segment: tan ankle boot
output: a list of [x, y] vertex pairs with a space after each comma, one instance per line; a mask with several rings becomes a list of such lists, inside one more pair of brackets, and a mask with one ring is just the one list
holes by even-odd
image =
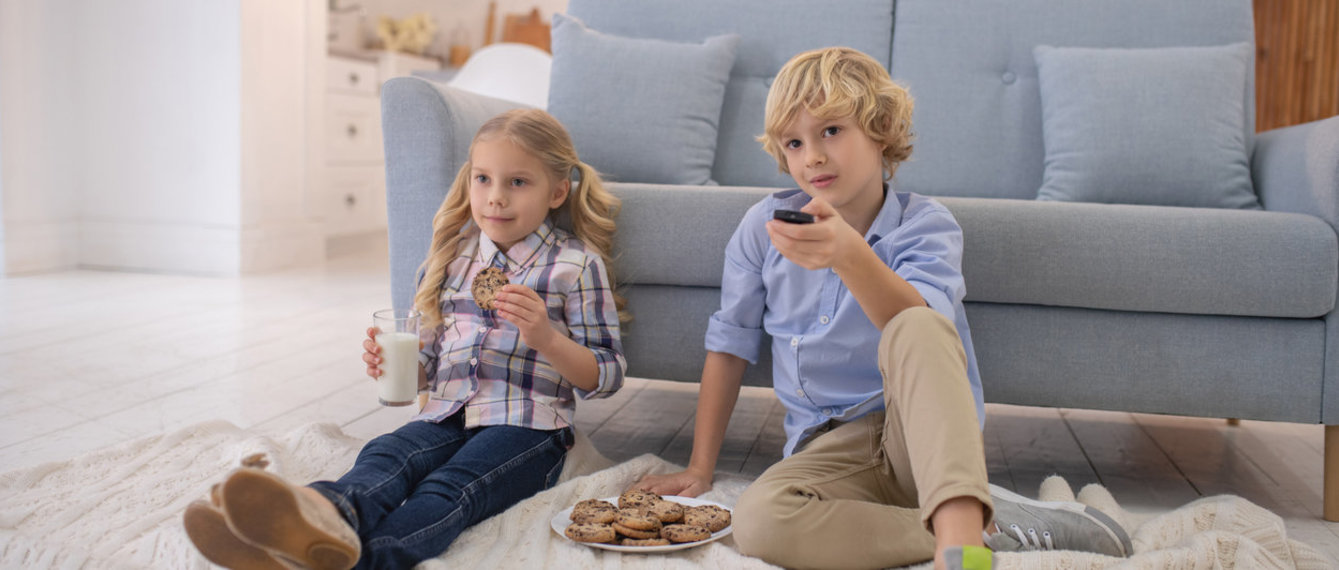
[[183, 517], [183, 521], [186, 532], [191, 541], [206, 559], [215, 564], [234, 570], [288, 570], [288, 567], [270, 555], [265, 549], [251, 544], [236, 536], [227, 525], [224, 513], [220, 510], [218, 500], [218, 484], [211, 491], [211, 501], [197, 500], [188, 505]]
[[331, 504], [319, 502], [276, 475], [257, 469], [244, 468], [233, 472], [222, 484], [220, 496], [227, 522], [234, 534], [249, 543], [263, 548], [283, 563], [319, 570], [346, 570], [354, 566], [361, 554], [361, 541], [353, 529]]

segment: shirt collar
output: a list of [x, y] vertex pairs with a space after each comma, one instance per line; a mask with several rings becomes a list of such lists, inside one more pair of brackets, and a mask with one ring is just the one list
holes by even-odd
[[903, 205], [898, 197], [893, 191], [889, 183], [884, 182], [884, 200], [879, 212], [866, 232], [865, 239], [871, 246], [900, 226], [903, 210]]
[[537, 229], [515, 244], [506, 252], [502, 252], [494, 242], [483, 232], [479, 231], [478, 261], [487, 266], [504, 264], [504, 270], [509, 273], [530, 263], [533, 259], [545, 246], [553, 241], [553, 229], [551, 223], [546, 219]]

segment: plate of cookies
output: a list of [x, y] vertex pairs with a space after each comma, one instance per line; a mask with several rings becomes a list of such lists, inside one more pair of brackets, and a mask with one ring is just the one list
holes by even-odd
[[615, 497], [585, 499], [557, 513], [550, 522], [554, 532], [571, 541], [596, 548], [624, 552], [650, 553], [673, 551], [695, 547], [721, 539], [732, 532], [730, 509], [718, 503], [696, 498], [660, 495], [645, 491], [629, 491]]

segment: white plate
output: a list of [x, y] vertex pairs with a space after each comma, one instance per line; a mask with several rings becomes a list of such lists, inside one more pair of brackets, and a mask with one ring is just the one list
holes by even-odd
[[[654, 553], [680, 550], [703, 545], [720, 539], [732, 533], [732, 525], [711, 534], [709, 538], [699, 541], [684, 543], [675, 543], [665, 546], [626, 546], [604, 543], [592, 543], [573, 541], [565, 535], [565, 528], [572, 523], [570, 515], [574, 507], [569, 507], [557, 513], [551, 520], [551, 526], [554, 532], [564, 539], [577, 544], [613, 551], [640, 553]], [[664, 499], [681, 504], [687, 507], [706, 505], [714, 505], [729, 510], [728, 506], [712, 501], [695, 498], [676, 496], [663, 496]], [[618, 496], [602, 499], [617, 506]]]

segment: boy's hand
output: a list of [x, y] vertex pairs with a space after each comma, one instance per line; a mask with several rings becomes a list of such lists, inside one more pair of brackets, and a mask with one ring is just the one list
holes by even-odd
[[377, 380], [382, 375], [382, 371], [379, 367], [381, 360], [380, 354], [381, 348], [375, 341], [375, 336], [381, 332], [377, 327], [369, 327], [366, 332], [368, 338], [363, 341], [363, 347], [365, 351], [362, 359], [366, 365], [366, 374], [374, 380]]
[[863, 237], [843, 219], [833, 207], [821, 198], [815, 197], [800, 211], [815, 215], [816, 221], [811, 224], [794, 224], [772, 219], [766, 223], [766, 230], [773, 245], [785, 258], [806, 269], [813, 270], [831, 268], [841, 265], [852, 248], [852, 240], [863, 243]]
[[679, 472], [661, 475], [647, 475], [632, 485], [629, 489], [644, 490], [654, 492], [661, 495], [672, 495], [688, 497], [695, 497], [712, 489], [710, 474], [704, 476], [687, 470]]
[[512, 283], [503, 287], [495, 298], [495, 304], [498, 316], [518, 327], [522, 342], [531, 347], [541, 351], [550, 344], [557, 332], [549, 322], [546, 304], [542, 298], [530, 288], [523, 285]]

